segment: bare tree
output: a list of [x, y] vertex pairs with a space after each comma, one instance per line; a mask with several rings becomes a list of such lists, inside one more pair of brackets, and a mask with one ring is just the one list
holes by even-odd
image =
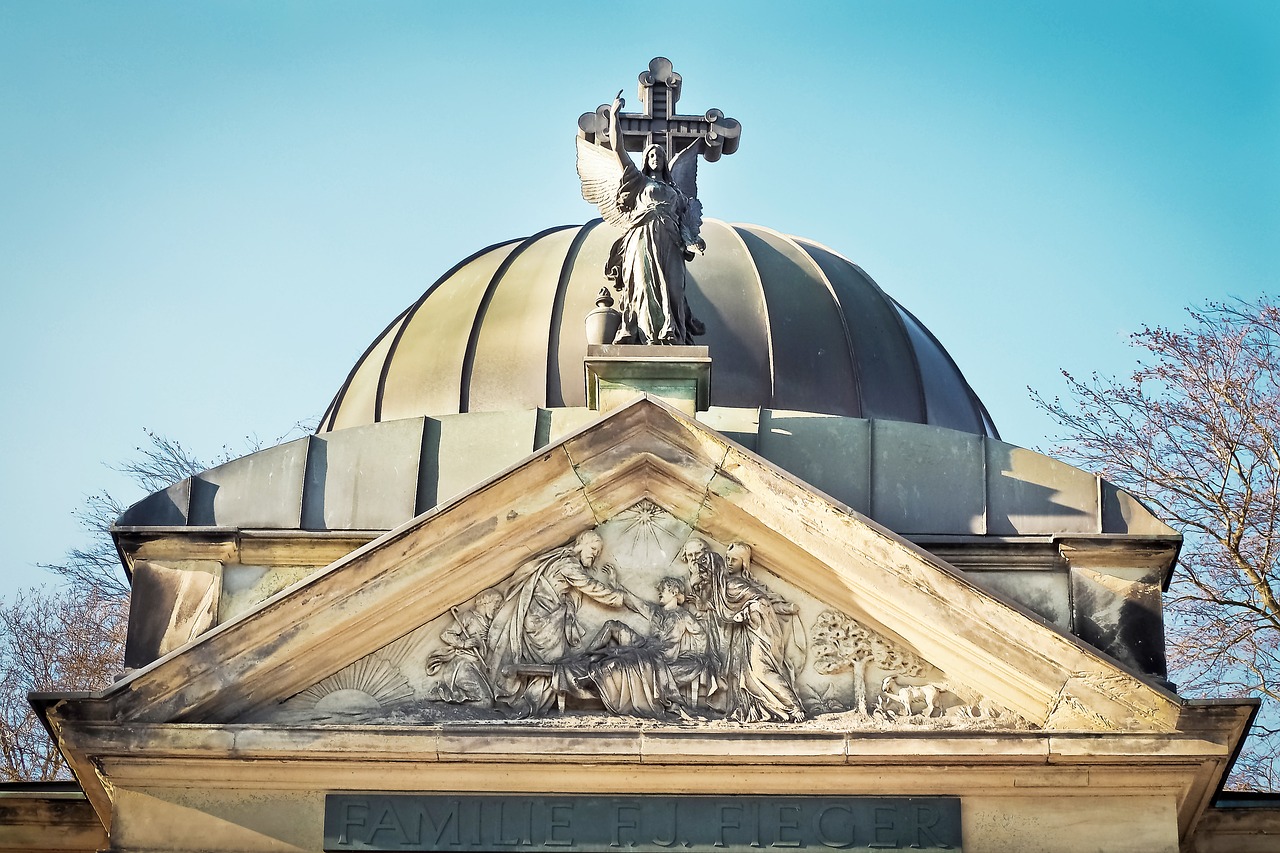
[[1189, 312], [1189, 322], [1181, 331], [1147, 326], [1130, 337], [1141, 353], [1138, 368], [1128, 377], [1080, 379], [1065, 373], [1070, 399], [1032, 397], [1064, 428], [1065, 442], [1052, 453], [1096, 472], [1140, 498], [1185, 536], [1180, 565], [1166, 600], [1172, 673], [1185, 694], [1263, 696], [1263, 709], [1231, 781], [1232, 786], [1274, 788], [1280, 779], [1280, 616], [1280, 435], [1280, 303], [1266, 295], [1255, 300], [1214, 303]]
[[[110, 533], [111, 526], [128, 505], [105, 490], [88, 496], [74, 515], [89, 536], [89, 543], [83, 547], [69, 549], [61, 563], [38, 564], [81, 590], [93, 590], [103, 596], [127, 596], [129, 588]], [[147, 443], [136, 448], [137, 456], [110, 468], [126, 475], [138, 488], [139, 497], [162, 490], [178, 482], [243, 454], [260, 450], [265, 444], [256, 435], [246, 436], [243, 450], [236, 452], [226, 445], [213, 460], [204, 460], [180, 443], [150, 430], [146, 430]], [[273, 444], [314, 431], [316, 419], [297, 422]]]
[[26, 698], [30, 691], [69, 690], [93, 690], [107, 686], [120, 669], [125, 636], [127, 603], [119, 597], [104, 597], [92, 589], [85, 591], [69, 588], [58, 590], [39, 587], [22, 590], [10, 601], [0, 601], [0, 761], [0, 781], [49, 780], [68, 777], [62, 757], [47, 736]]
[[[66, 776], [63, 761], [36, 717], [26, 697], [29, 691], [90, 690], [106, 687], [121, 669], [126, 635], [129, 590], [109, 529], [126, 506], [106, 491], [90, 495], [75, 515], [91, 539], [87, 546], [70, 549], [62, 563], [41, 566], [63, 578], [64, 585], [57, 589], [36, 587], [20, 590], [8, 600], [0, 599], [0, 762], [0, 780], [47, 780]], [[133, 480], [143, 494], [157, 491], [210, 466], [178, 443], [148, 430], [148, 445], [137, 448], [139, 456], [115, 467]]]
[[[55, 591], [41, 587], [21, 590], [8, 602], [0, 598], [0, 761], [0, 780], [48, 780], [65, 774], [62, 759], [37, 720], [26, 698], [29, 691], [98, 689], [109, 684], [122, 665], [126, 633], [129, 589], [109, 529], [127, 506], [105, 491], [90, 495], [75, 515], [91, 538], [88, 546], [70, 549], [62, 563], [41, 565], [61, 577], [66, 584]], [[129, 476], [145, 496], [212, 467], [178, 442], [147, 430], [147, 444], [137, 448], [138, 456], [113, 468]], [[276, 443], [295, 433], [311, 431], [315, 425], [299, 422]], [[213, 464], [225, 462], [237, 455], [225, 446]], [[248, 436], [246, 453], [260, 449], [262, 442]]]
[[[40, 567], [60, 576], [76, 588], [87, 591], [91, 590], [103, 597], [127, 597], [129, 588], [110, 533], [111, 526], [127, 506], [105, 490], [88, 496], [84, 505], [73, 514], [90, 537], [89, 545], [68, 550], [62, 563], [40, 564]], [[162, 489], [211, 467], [178, 442], [147, 430], [148, 443], [137, 448], [138, 457], [112, 467], [130, 478], [145, 495]]]

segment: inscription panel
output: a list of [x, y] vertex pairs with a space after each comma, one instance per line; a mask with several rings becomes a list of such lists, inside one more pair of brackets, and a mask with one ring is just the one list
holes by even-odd
[[904, 798], [795, 796], [578, 796], [359, 794], [328, 794], [325, 803], [324, 835], [325, 851], [465, 851], [538, 850], [655, 853], [672, 850], [715, 853], [769, 849], [833, 850], [961, 850], [960, 800], [952, 797]]

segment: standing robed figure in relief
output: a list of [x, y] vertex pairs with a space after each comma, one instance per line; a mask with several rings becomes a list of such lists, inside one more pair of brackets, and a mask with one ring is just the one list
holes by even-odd
[[795, 633], [798, 608], [757, 580], [750, 571], [751, 551], [743, 542], [731, 545], [725, 558], [712, 551], [704, 540], [693, 538], [684, 546], [683, 555], [691, 573], [690, 590], [698, 609], [706, 614], [718, 631], [718, 648], [726, 690], [726, 718], [739, 722], [780, 721], [800, 722], [807, 716], [794, 686], [797, 670], [787, 651], [798, 642]]
[[613, 245], [604, 272], [622, 294], [619, 305], [623, 320], [613, 343], [692, 345], [693, 337], [705, 333], [705, 326], [691, 314], [686, 295], [686, 262], [706, 247], [699, 234], [702, 216], [696, 188], [697, 158], [705, 143], [700, 138], [668, 160], [666, 149], [656, 143], [645, 147], [639, 168], [626, 151], [618, 125], [618, 112], [624, 104], [619, 92], [609, 111], [608, 148], [577, 138], [577, 165], [584, 199], [596, 205], [605, 221], [626, 231]]
[[[501, 605], [497, 609], [488, 633], [490, 645], [488, 672], [497, 705], [511, 708], [524, 717], [543, 713], [554, 703], [558, 688], [553, 678], [542, 677], [548, 674], [555, 676], [554, 666], [566, 658], [582, 641], [584, 630], [578, 619], [579, 605], [588, 599], [612, 610], [635, 605], [628, 591], [612, 579], [593, 572], [604, 545], [596, 530], [587, 530], [578, 535], [572, 544], [552, 550], [520, 566], [512, 577]], [[546, 669], [531, 678], [531, 672]]]

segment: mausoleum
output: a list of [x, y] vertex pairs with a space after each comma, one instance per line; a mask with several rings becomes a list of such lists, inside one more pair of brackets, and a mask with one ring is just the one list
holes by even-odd
[[743, 129], [717, 109], [681, 115], [682, 78], [660, 57], [640, 75], [638, 110], [618, 101], [581, 116], [577, 137], [580, 188], [602, 217], [480, 249], [444, 273], [376, 337], [340, 385], [315, 434], [223, 464], [143, 499], [112, 530], [133, 589], [124, 676], [101, 693], [33, 695], [39, 713], [76, 774], [77, 790], [0, 798], [0, 849], [155, 851], [951, 849], [971, 852], [1263, 850], [1269, 812], [1226, 808], [1220, 790], [1256, 708], [1256, 701], [1184, 699], [1166, 677], [1161, 603], [1182, 539], [1131, 496], [1087, 472], [1006, 442], [942, 343], [840, 250], [763, 227], [702, 218], [695, 173], [737, 150]]

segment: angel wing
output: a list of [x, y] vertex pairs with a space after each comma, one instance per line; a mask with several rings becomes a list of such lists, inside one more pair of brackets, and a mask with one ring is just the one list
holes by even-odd
[[586, 140], [580, 136], [575, 138], [577, 143], [577, 171], [580, 179], [582, 197], [597, 207], [604, 221], [622, 228], [628, 228], [632, 218], [618, 207], [618, 193], [625, 173], [614, 152]]
[[689, 236], [696, 239], [699, 235], [702, 222], [702, 205], [697, 196], [697, 170], [698, 156], [702, 153], [704, 144], [702, 138], [675, 155], [668, 164], [674, 185], [688, 198], [689, 204], [687, 212], [683, 219], [683, 225]]

